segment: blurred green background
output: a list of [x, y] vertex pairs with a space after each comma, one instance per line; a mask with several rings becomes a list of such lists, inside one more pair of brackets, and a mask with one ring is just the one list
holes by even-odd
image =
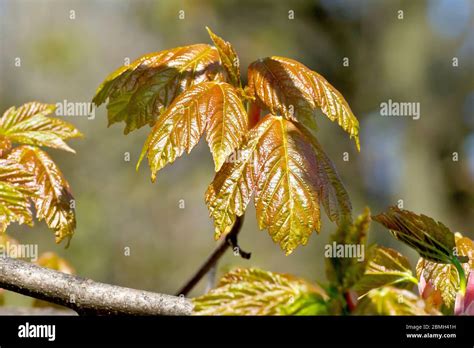
[[[402, 200], [404, 208], [428, 215], [473, 238], [474, 232], [474, 2], [469, 0], [395, 1], [358, 1], [176, 0], [80, 0], [0, 0], [0, 110], [34, 100], [45, 102], [89, 102], [101, 81], [127, 59], [133, 60], [146, 53], [198, 42], [210, 43], [205, 26], [231, 42], [239, 53], [244, 79], [247, 65], [259, 57], [278, 55], [296, 59], [323, 75], [345, 96], [361, 124], [361, 152], [357, 153], [354, 144], [337, 125], [322, 117], [318, 121], [320, 142], [334, 162], [350, 194], [356, 215], [368, 205], [375, 214]], [[54, 244], [53, 234], [40, 222], [32, 229], [12, 225], [8, 233], [23, 243], [38, 243], [41, 251], [55, 251], [69, 260], [80, 275], [104, 282], [173, 294], [192, 274], [217, 245], [213, 238], [213, 225], [204, 202], [204, 193], [213, 176], [213, 163], [204, 141], [191, 153], [160, 172], [156, 184], [151, 183], [146, 164], [135, 172], [135, 165], [148, 131], [147, 126], [124, 137], [122, 124], [107, 128], [105, 107], [101, 107], [92, 121], [82, 117], [67, 118], [87, 136], [83, 139], [70, 142], [77, 155], [50, 150], [70, 182], [77, 201], [77, 230], [69, 249]], [[252, 252], [251, 261], [243, 260], [229, 252], [219, 264], [218, 275], [237, 265], [258, 267], [277, 272], [288, 272], [314, 280], [325, 280], [323, 250], [335, 226], [324, 217], [321, 235], [312, 235], [308, 244], [287, 257], [264, 231], [258, 230], [252, 205], [248, 210], [239, 241], [242, 248]], [[418, 121], [405, 117], [380, 117], [380, 103], [389, 101], [420, 102], [421, 117]], [[370, 240], [402, 250], [416, 264], [417, 255], [392, 238], [387, 231], [373, 223]], [[203, 293], [206, 284], [204, 280], [191, 295]], [[21, 67], [15, 66], [15, 58], [21, 58]], [[130, 247], [130, 256], [123, 255], [126, 247]], [[344, 57], [349, 58], [349, 66], [343, 66]], [[130, 163], [124, 160], [127, 151], [131, 157]], [[453, 161], [453, 152], [458, 153], [459, 161]], [[345, 152], [349, 153], [349, 161], [342, 160]], [[459, 66], [453, 66], [453, 58], [457, 58]], [[184, 200], [185, 208], [180, 209], [180, 200]], [[177, 17], [182, 9], [185, 19]], [[294, 19], [289, 19], [290, 11], [294, 11]]]

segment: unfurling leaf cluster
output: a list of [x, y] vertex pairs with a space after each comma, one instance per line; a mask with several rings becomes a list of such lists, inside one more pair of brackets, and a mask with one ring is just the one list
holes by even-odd
[[195, 147], [204, 134], [214, 160], [216, 174], [206, 193], [206, 202], [214, 222], [216, 239], [228, 233], [238, 217], [243, 215], [250, 200], [254, 194], [259, 228], [267, 230], [272, 238], [289, 255], [297, 246], [306, 244], [311, 233], [320, 230], [320, 205], [324, 207], [329, 218], [339, 224], [351, 218], [351, 204], [347, 193], [332, 163], [322, 149], [315, 136], [317, 111], [321, 110], [329, 119], [336, 122], [354, 139], [359, 149], [359, 125], [348, 104], [339, 92], [320, 75], [295, 60], [279, 57], [269, 57], [257, 60], [248, 67], [248, 86], [242, 86], [239, 58], [233, 46], [208, 29], [213, 45], [197, 44], [175, 48], [145, 55], [112, 73], [99, 87], [93, 100], [97, 106], [107, 101], [109, 125], [124, 121], [126, 134], [147, 124], [153, 127], [143, 148], [138, 165], [146, 157], [150, 166], [153, 182], [158, 171]]

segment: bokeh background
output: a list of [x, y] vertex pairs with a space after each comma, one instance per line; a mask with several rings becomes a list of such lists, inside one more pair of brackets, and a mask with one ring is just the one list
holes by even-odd
[[[355, 215], [368, 205], [375, 214], [403, 200], [404, 208], [428, 215], [443, 222], [453, 230], [474, 238], [474, 0], [401, 1], [351, 0], [297, 1], [243, 0], [0, 0], [0, 110], [34, 100], [51, 103], [60, 101], [89, 102], [101, 81], [128, 58], [132, 60], [146, 53], [198, 42], [210, 43], [205, 26], [231, 42], [239, 53], [244, 80], [247, 65], [257, 58], [272, 55], [287, 56], [298, 60], [324, 76], [344, 94], [361, 124], [361, 152], [357, 153], [354, 144], [338, 126], [320, 116], [320, 141], [334, 162], [351, 197]], [[40, 222], [32, 229], [12, 225], [8, 232], [22, 243], [38, 243], [41, 251], [55, 251], [70, 261], [80, 275], [104, 282], [168, 293], [176, 292], [217, 245], [213, 238], [213, 225], [204, 202], [204, 193], [213, 176], [213, 163], [206, 144], [202, 142], [194, 151], [160, 172], [156, 183], [152, 185], [146, 163], [136, 173], [135, 164], [149, 130], [147, 126], [124, 137], [122, 124], [107, 128], [105, 107], [101, 107], [92, 121], [82, 117], [69, 118], [87, 137], [70, 142], [77, 155], [50, 150], [71, 184], [77, 203], [77, 230], [69, 249], [54, 244], [53, 234]], [[218, 275], [235, 266], [254, 266], [278, 272], [288, 272], [311, 279], [325, 281], [323, 249], [336, 226], [324, 218], [321, 234], [312, 236], [307, 246], [299, 248], [287, 257], [265, 232], [257, 229], [254, 208], [250, 205], [239, 240], [242, 248], [252, 252], [251, 261], [240, 259], [229, 252], [218, 265]], [[420, 102], [421, 117], [418, 121], [405, 117], [380, 117], [380, 103], [389, 101]], [[373, 223], [370, 239], [384, 245], [397, 248], [410, 257], [414, 267], [417, 255], [392, 238], [386, 230]], [[191, 295], [204, 292], [205, 280]], [[12, 303], [29, 300], [9, 295]], [[14, 66], [18, 56], [21, 60], [21, 67]], [[127, 151], [131, 157], [130, 163], [124, 160]], [[349, 153], [349, 161], [342, 160], [345, 152]], [[130, 248], [130, 256], [123, 255], [126, 247]], [[343, 66], [344, 57], [349, 59], [349, 66]], [[179, 19], [179, 11], [184, 11], [185, 19]], [[453, 153], [458, 153], [458, 161], [453, 161]], [[294, 19], [289, 19], [290, 11], [294, 11]]]

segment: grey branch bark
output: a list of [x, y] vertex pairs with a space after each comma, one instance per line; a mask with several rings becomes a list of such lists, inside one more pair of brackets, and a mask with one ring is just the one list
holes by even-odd
[[61, 305], [72, 309], [82, 315], [191, 315], [193, 306], [190, 301], [185, 298], [139, 290], [106, 284], [44, 268], [34, 264], [19, 260], [6, 257], [0, 257], [0, 287], [11, 291]]

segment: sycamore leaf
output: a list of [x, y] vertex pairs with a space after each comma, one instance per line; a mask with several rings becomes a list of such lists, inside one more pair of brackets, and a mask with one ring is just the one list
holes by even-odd
[[216, 172], [220, 169], [230, 154], [241, 144], [243, 137], [247, 131], [248, 125], [248, 119], [247, 114], [235, 88], [226, 83], [216, 83], [217, 87], [210, 93], [214, 94], [212, 102], [214, 107], [209, 110], [208, 121], [206, 127], [206, 139], [209, 144], [214, 159]]
[[[361, 261], [358, 256], [348, 257], [335, 257], [338, 255], [328, 254], [325, 251], [326, 263], [326, 276], [331, 283], [339, 288], [341, 293], [343, 293], [350, 289], [363, 275], [366, 265], [366, 259], [364, 251], [364, 260]], [[369, 208], [365, 208], [364, 212], [353, 222], [347, 220], [338, 226], [338, 229], [331, 235], [329, 247], [335, 246], [348, 246], [355, 250], [359, 247], [365, 250], [368, 232], [370, 225], [371, 217]], [[332, 250], [333, 248], [328, 249]]]
[[11, 150], [12, 146], [12, 144], [9, 138], [5, 136], [1, 135], [0, 136], [0, 158], [3, 158], [8, 155], [8, 154]]
[[55, 231], [56, 243], [60, 242], [67, 237], [70, 241], [76, 226], [75, 212], [73, 206], [73, 198], [68, 183], [59, 169], [50, 157], [43, 151], [38, 148], [30, 146], [21, 146], [14, 149], [8, 157], [8, 159], [21, 164], [35, 178], [27, 185], [38, 194], [31, 198], [36, 208], [36, 217], [40, 220], [44, 219], [49, 227]]
[[13, 185], [4, 182], [0, 182], [0, 233], [4, 232], [10, 223], [17, 222], [20, 224], [26, 223], [27, 224], [32, 225], [32, 218], [29, 206], [28, 196], [23, 193]]
[[229, 77], [230, 83], [236, 87], [241, 87], [240, 73], [240, 69], [239, 60], [237, 54], [231, 44], [215, 34], [210, 30], [207, 26], [206, 28], [214, 44], [218, 51], [221, 62], [225, 69]]
[[24, 223], [33, 226], [32, 216], [29, 199], [34, 194], [34, 190], [27, 186], [32, 181], [32, 176], [21, 165], [10, 160], [0, 159], [0, 233], [5, 231], [9, 224], [13, 222], [17, 222], [22, 225]]
[[373, 219], [389, 229], [395, 238], [405, 243], [416, 250], [422, 257], [428, 260], [441, 263], [451, 263], [457, 256], [454, 255], [455, 246], [455, 238], [453, 233], [444, 225], [440, 222], [437, 222], [431, 218], [424, 215], [419, 215], [407, 210], [402, 210], [396, 207], [391, 207], [389, 211], [373, 217]]
[[[319, 158], [311, 141], [303, 130], [294, 123], [279, 116], [268, 115], [249, 132], [240, 149], [238, 157], [225, 163], [207, 190], [206, 199], [211, 215], [214, 219], [216, 228], [215, 239], [229, 232], [237, 216], [242, 216], [252, 195], [255, 191], [255, 204], [259, 229], [267, 229], [273, 240], [278, 243], [288, 255], [299, 245], [305, 245], [313, 230], [320, 231], [320, 214], [319, 201], [321, 196], [324, 201], [327, 197], [322, 193], [329, 188], [321, 188], [322, 185], [334, 185], [334, 182], [326, 180], [320, 172], [326, 168], [318, 163]], [[341, 183], [335, 189], [341, 191], [339, 196], [349, 200]], [[345, 205], [350, 207], [348, 200]], [[339, 200], [333, 202], [339, 204]]]
[[[443, 301], [447, 308], [453, 308], [457, 294], [460, 288], [460, 283], [459, 274], [456, 268], [453, 264], [447, 264], [437, 263], [420, 257], [416, 267], [416, 273], [418, 278], [423, 285], [420, 289], [420, 293], [424, 294], [426, 285], [433, 287], [434, 291], [439, 292]], [[456, 247], [456, 254], [459, 256], [463, 256], [469, 258], [469, 262], [463, 263], [462, 266], [466, 275], [470, 274], [470, 270], [474, 270], [474, 242], [468, 238], [456, 233], [455, 237]]]
[[462, 265], [465, 270], [467, 275], [471, 270], [474, 270], [474, 242], [470, 238], [464, 237], [460, 233], [456, 233], [455, 236], [456, 249], [455, 254], [459, 258], [461, 258], [466, 261]]
[[359, 122], [352, 112], [348, 104], [340, 93], [323, 77], [297, 61], [287, 58], [273, 56], [257, 60], [249, 66], [248, 75], [250, 89], [256, 97], [258, 102], [269, 110], [273, 114], [282, 115], [289, 119], [297, 120], [314, 129], [314, 111], [319, 108], [331, 121], [336, 121], [355, 140], [357, 148], [360, 149], [358, 133], [359, 133]]
[[[65, 150], [71, 152], [75, 152], [64, 141], [71, 138], [81, 137], [82, 135], [74, 126], [60, 119], [51, 117], [55, 109], [55, 105], [45, 104], [34, 102], [29, 102], [17, 108], [12, 107], [6, 111], [0, 119], [0, 135], [12, 142], [38, 146], [45, 146]], [[6, 150], [0, 150], [1, 153]]]
[[0, 182], [6, 182], [14, 185], [18, 189], [23, 192], [30, 195], [35, 195], [35, 189], [31, 187], [31, 181], [34, 180], [33, 175], [27, 171], [25, 167], [21, 164], [11, 159], [0, 159]]
[[202, 134], [207, 131], [206, 138], [213, 154], [216, 170], [219, 170], [226, 159], [240, 144], [243, 136], [247, 130], [247, 119], [245, 110], [236, 92], [235, 88], [224, 82], [204, 82], [190, 88], [177, 97], [156, 123], [143, 148], [137, 168], [143, 158], [147, 153], [152, 175], [152, 180], [155, 180], [157, 171], [183, 154], [185, 150], [189, 153], [198, 142]]
[[317, 181], [315, 175], [317, 167], [313, 149], [304, 135], [293, 123], [277, 116], [269, 115], [249, 132], [247, 140], [239, 151], [239, 158], [224, 165], [209, 187], [206, 196], [211, 215], [215, 219], [216, 239], [230, 230], [237, 216], [242, 215], [250, 199], [251, 194], [255, 191], [255, 205], [260, 229], [267, 229], [274, 241], [278, 243], [288, 255], [300, 244], [306, 244], [312, 231], [320, 229], [320, 222]]
[[407, 290], [390, 287], [382, 287], [369, 291], [359, 302], [353, 314], [358, 315], [420, 315], [441, 314], [434, 309], [430, 309], [423, 300], [411, 292]]
[[328, 313], [326, 302], [328, 297], [324, 290], [317, 286], [290, 275], [274, 273], [256, 269], [236, 269], [223, 277], [217, 287], [201, 297], [193, 299], [194, 307], [194, 313], [198, 315], [320, 315]]
[[415, 284], [417, 284], [417, 280], [412, 273], [410, 264], [407, 258], [394, 249], [376, 246], [369, 251], [368, 263], [367, 263], [364, 274], [361, 278], [355, 285], [353, 289], [361, 296], [373, 289], [388, 286], [392, 286], [400, 288], [410, 289]]
[[347, 192], [332, 162], [323, 150], [321, 146], [315, 137], [303, 127], [299, 127], [299, 130], [303, 132], [311, 142], [316, 156], [316, 164], [318, 168], [315, 174], [317, 178], [319, 187], [318, 194], [321, 201], [330, 220], [337, 223], [339, 225], [346, 221], [351, 222], [352, 218], [352, 206]]
[[124, 121], [126, 125], [124, 132], [126, 134], [147, 124], [152, 126], [158, 117], [171, 103], [177, 96], [191, 86], [202, 82], [214, 80], [222, 80], [222, 68], [219, 62], [219, 53], [215, 47], [205, 44], [197, 44], [188, 46], [179, 47], [164, 51], [144, 55], [128, 65], [122, 67], [110, 74], [97, 90], [93, 102], [98, 106], [105, 102], [108, 97], [109, 101], [107, 106], [109, 126], [115, 123]]
[[[438, 292], [441, 297], [444, 304], [449, 308], [453, 308], [454, 303], [459, 286], [459, 275], [455, 267], [450, 264], [443, 264], [437, 263], [420, 258], [416, 268], [418, 278], [423, 277], [425, 282], [432, 286], [434, 291]], [[426, 283], [422, 285], [426, 286]]]

